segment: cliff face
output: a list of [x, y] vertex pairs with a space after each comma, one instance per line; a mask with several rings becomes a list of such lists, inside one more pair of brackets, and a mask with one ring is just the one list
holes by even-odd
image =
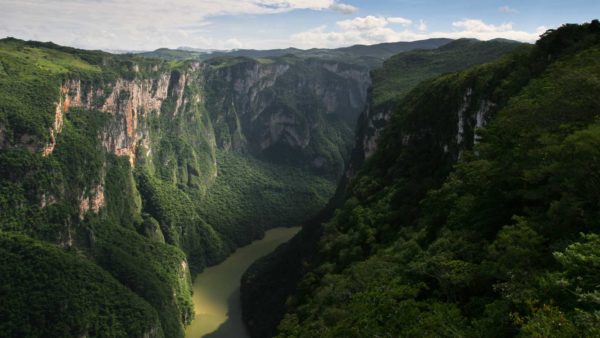
[[[192, 126], [181, 126], [178, 120], [198, 117], [202, 102], [201, 93], [196, 89], [202, 80], [199, 63], [191, 63], [183, 71], [171, 70], [158, 70], [158, 65], [152, 65], [152, 77], [127, 79], [119, 78], [106, 82], [90, 81], [85, 79], [73, 78], [64, 81], [60, 87], [54, 119], [49, 129], [50, 141], [41, 148], [42, 156], [47, 157], [53, 153], [59, 136], [62, 131], [65, 115], [74, 110], [71, 114], [78, 114], [82, 110], [99, 112], [105, 115], [104, 123], [97, 131], [96, 137], [104, 153], [126, 158], [133, 169], [138, 163], [137, 159], [141, 159], [140, 167], [151, 172], [164, 173], [173, 182], [205, 190], [216, 177], [216, 160], [214, 155], [215, 141], [213, 132], [201, 120]], [[83, 220], [87, 212], [98, 213], [105, 204], [104, 194], [106, 170], [102, 168], [98, 182], [93, 181], [81, 191], [78, 203], [79, 207], [79, 218]], [[204, 148], [191, 150], [191, 154], [182, 156], [165, 151], [162, 138], [173, 137], [168, 132], [179, 132], [183, 143], [204, 144]], [[42, 191], [40, 203], [43, 207], [59, 202], [56, 196]], [[161, 120], [165, 122], [157, 126], [151, 123]], [[168, 162], [176, 158], [175, 165], [168, 166]]]
[[[192, 90], [188, 88], [201, 80], [198, 63], [192, 63], [183, 71], [158, 71], [149, 78], [141, 78], [129, 79], [119, 78], [113, 82], [98, 84], [83, 81], [79, 79], [69, 79], [61, 87], [61, 96], [60, 101], [57, 105], [57, 111], [54, 125], [51, 129], [53, 136], [60, 132], [63, 115], [70, 108], [80, 108], [102, 112], [110, 116], [108, 124], [100, 133], [99, 138], [103, 147], [106, 151], [115, 155], [127, 157], [133, 167], [136, 163], [136, 158], [138, 154], [150, 160], [153, 152], [152, 146], [160, 143], [160, 135], [153, 134], [150, 124], [150, 120], [159, 118], [165, 101], [175, 101], [175, 106], [164, 109], [165, 113], [173, 117], [182, 114], [193, 112], [194, 106], [201, 103], [201, 93], [195, 93], [184, 96], [184, 92]], [[52, 152], [54, 142], [52, 142], [42, 150], [46, 156]], [[207, 133], [208, 143], [215, 144], [211, 133]], [[214, 168], [208, 176], [214, 175]], [[213, 158], [212, 167], [216, 165]]]
[[[191, 274], [221, 260], [237, 245], [249, 242], [265, 229], [260, 223], [247, 229], [234, 224], [221, 195], [209, 196], [208, 192], [218, 179], [217, 152], [230, 152], [235, 160], [240, 152], [269, 161], [233, 161], [236, 171], [227, 175], [261, 177], [250, 189], [265, 194], [266, 200], [253, 204], [253, 212], [269, 218], [269, 224], [282, 224], [288, 215], [268, 210], [273, 204], [289, 208], [279, 195], [292, 192], [296, 195], [290, 201], [311, 210], [319, 207], [332, 182], [308, 173], [306, 169], [313, 169], [330, 178], [339, 175], [351, 133], [350, 125], [362, 108], [368, 79], [363, 68], [332, 62], [304, 61], [289, 59], [262, 61], [228, 59], [202, 63], [191, 61], [169, 64], [165, 62], [70, 49], [53, 45], [7, 39], [0, 42], [3, 71], [0, 78], [0, 229], [26, 235], [36, 242], [49, 242], [65, 249], [67, 255], [82, 254], [84, 264], [101, 269], [132, 296], [157, 313], [161, 327], [143, 327], [147, 336], [182, 337], [184, 325], [192, 319]], [[275, 155], [282, 150], [291, 151], [285, 159]], [[98, 281], [85, 279], [86, 286], [93, 287]], [[84, 335], [90, 331], [85, 327], [73, 334]], [[206, 214], [213, 215], [214, 224], [207, 223]], [[299, 182], [287, 182], [288, 177], [299, 177]], [[42, 308], [51, 300], [39, 299]], [[38, 58], [51, 66], [41, 67]], [[281, 166], [271, 168], [269, 162], [276, 162]], [[127, 320], [119, 312], [117, 321]], [[227, 193], [238, 187], [220, 189]], [[7, 336], [15, 335], [17, 331], [6, 331]], [[247, 197], [238, 191], [240, 201]]]
[[[112, 156], [126, 158], [133, 170], [153, 176], [202, 195], [215, 180], [217, 173], [216, 150], [246, 153], [269, 161], [315, 171], [330, 178], [339, 177], [351, 142], [351, 126], [364, 106], [369, 79], [366, 68], [337, 62], [287, 57], [270, 60], [233, 59], [229, 58], [211, 60], [204, 63], [189, 61], [172, 68], [160, 61], [134, 60], [84, 52], [82, 56], [95, 62], [82, 68], [64, 69], [57, 74], [49, 73], [43, 99], [39, 104], [47, 110], [46, 114], [35, 114], [36, 107], [25, 106], [39, 122], [39, 129], [17, 125], [20, 115], [0, 119], [2, 134], [1, 150], [16, 151], [23, 149], [42, 156], [49, 164], [64, 161], [65, 147], [72, 147], [70, 157], [80, 151], [88, 157], [90, 168], [71, 168], [47, 188], [35, 187], [35, 205], [45, 209], [67, 203], [78, 206], [74, 222], [66, 222], [57, 237], [59, 242], [69, 246], [73, 244], [78, 222], [83, 221], [88, 213], [97, 214], [107, 208], [125, 217], [118, 209], [125, 208], [133, 213], [132, 218], [139, 219], [141, 211], [153, 203], [145, 196], [140, 197], [139, 188], [147, 192], [157, 192], [155, 188], [134, 185], [131, 172], [123, 179], [134, 201], [120, 201], [121, 206], [110, 206], [109, 190]], [[214, 244], [203, 243], [204, 247], [220, 247], [209, 225], [193, 220], [196, 225], [173, 232], [179, 220], [167, 217], [156, 208], [148, 214], [157, 220], [165, 237], [170, 244], [181, 245], [182, 241], [194, 242], [184, 233], [193, 233], [200, 229]], [[203, 265], [222, 255], [210, 252], [211, 259], [201, 259]], [[20, 42], [8, 41], [19, 51]], [[200, 215], [194, 214], [190, 218], [201, 219]], [[151, 185], [155, 180], [141, 180]], [[68, 168], [76, 163], [65, 163]], [[197, 249], [187, 248], [188, 253]], [[73, 57], [66, 52], [65, 58]]]
[[347, 155], [352, 128], [358, 115], [365, 105], [366, 90], [370, 83], [367, 68], [325, 60], [303, 60], [290, 57], [261, 62], [248, 59], [218, 59], [208, 61], [206, 81], [207, 105], [213, 119], [219, 146], [225, 149], [243, 151], [280, 163], [292, 163], [297, 166], [309, 168], [334, 177], [340, 174], [343, 162]]
[[[344, 225], [351, 220], [345, 218], [340, 220], [334, 215], [334, 211], [346, 211], [348, 205], [354, 206], [357, 201], [352, 192], [353, 188], [376, 183], [358, 175], [359, 182], [343, 181], [338, 189], [350, 189], [345, 200], [333, 199], [324, 211], [305, 225], [299, 234], [275, 252], [253, 264], [243, 276], [241, 290], [243, 315], [252, 337], [274, 336], [277, 332], [277, 328], [290, 304], [297, 304], [297, 294], [308, 288], [302, 283], [302, 279], [311, 279], [315, 272], [310, 263], [324, 261], [323, 250], [334, 257], [347, 253], [347, 247], [368, 246], [364, 243], [357, 244], [352, 242], [354, 238], [370, 237]], [[487, 99], [490, 94], [483, 91], [476, 94], [468, 80], [455, 88], [446, 97], [442, 108], [428, 106], [426, 102], [430, 95], [439, 95], [438, 87], [421, 95], [418, 110], [395, 109], [405, 115], [402, 119], [396, 118], [393, 131], [387, 130], [388, 144], [391, 137], [399, 140], [393, 145], [379, 151], [380, 154], [403, 154], [395, 158], [378, 158], [379, 161], [396, 163], [403, 168], [398, 170], [395, 174], [417, 172], [425, 174], [431, 174], [432, 180], [441, 180], [437, 176], [448, 172], [453, 164], [457, 162], [465, 150], [470, 150], [478, 139], [477, 132], [491, 120], [497, 111], [496, 105]], [[344, 238], [353, 244], [346, 243], [328, 247], [326, 243], [334, 243], [324, 231], [323, 226], [339, 223], [339, 227], [352, 234]], [[422, 194], [412, 195], [408, 194], [402, 198], [397, 197], [393, 208], [402, 209], [401, 214], [408, 219], [414, 212], [413, 207], [403, 208], [422, 198]], [[358, 222], [378, 219], [374, 216], [366, 217], [356, 216]], [[420, 154], [428, 154], [424, 164], [415, 160]], [[266, 288], [272, 288], [278, 291], [267, 294], [263, 293]], [[390, 234], [380, 234], [379, 239], [383, 241]], [[336, 235], [344, 237], [344, 233], [333, 230]], [[368, 198], [366, 194], [361, 198]]]

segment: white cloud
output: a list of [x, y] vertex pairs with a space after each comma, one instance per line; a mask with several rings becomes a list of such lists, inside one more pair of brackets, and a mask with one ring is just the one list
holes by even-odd
[[[449, 32], [449, 37], [466, 37], [475, 38], [483, 40], [488, 40], [496, 38], [503, 38], [527, 42], [532, 42], [538, 39], [540, 35], [548, 29], [543, 26], [538, 27], [534, 32], [529, 32], [517, 30], [514, 28], [513, 23], [505, 23], [498, 25], [487, 24], [481, 20], [473, 19], [464, 19], [452, 23], [453, 28], [454, 27], [458, 29], [453, 32]], [[435, 35], [444, 34], [444, 32], [436, 32]]]
[[387, 25], [388, 23], [387, 19], [383, 17], [367, 16], [365, 17], [357, 17], [353, 19], [338, 21], [337, 24], [341, 29], [346, 30], [368, 30], [383, 27]]
[[412, 20], [407, 19], [402, 17], [388, 17], [387, 20], [387, 22], [395, 24], [399, 24], [403, 26], [408, 26], [412, 24]]
[[512, 23], [505, 23], [498, 26], [487, 24], [480, 20], [472, 19], [464, 19], [464, 20], [453, 22], [451, 26], [458, 28], [463, 31], [469, 32], [484, 33], [506, 32], [512, 30]]
[[488, 40], [496, 38], [503, 38], [521, 41], [533, 42], [545, 31], [547, 27], [540, 27], [533, 32], [529, 32], [516, 29], [511, 22], [498, 25], [489, 24], [477, 19], [463, 19], [452, 23], [453, 30], [428, 32], [426, 23], [421, 19], [417, 25], [407, 26], [399, 30], [391, 28], [394, 18], [367, 16], [337, 22], [338, 30], [328, 30], [326, 26], [320, 26], [307, 31], [295, 34], [290, 38], [295, 45], [302, 48], [319, 47], [327, 47], [331, 48], [356, 44], [369, 44], [400, 41], [411, 41], [432, 38], [476, 38], [482, 40]]
[[357, 12], [358, 8], [354, 6], [347, 4], [339, 3], [335, 3], [331, 5], [330, 5], [329, 9], [346, 14], [353, 14]]
[[0, 0], [2, 4], [0, 14], [0, 38], [7, 36], [48, 41], [85, 48], [135, 49], [151, 49], [161, 47], [176, 47], [182, 45], [187, 45], [210, 48], [229, 48], [226, 46], [240, 47], [224, 39], [208, 37], [204, 32], [207, 27], [208, 18], [225, 15], [255, 15], [281, 13], [296, 10], [327, 10], [333, 6], [349, 11], [351, 6], [339, 3], [335, 0], [140, 0], [130, 1], [114, 0]]
[[303, 48], [318, 47], [335, 47], [356, 44], [366, 44], [395, 41], [407, 41], [437, 37], [470, 37], [482, 39], [501, 37], [525, 41], [534, 41], [544, 28], [533, 32], [520, 31], [511, 23], [493, 25], [479, 20], [467, 19], [456, 21], [447, 31], [431, 31], [423, 19], [416, 22], [408, 18], [396, 16], [365, 16], [342, 20], [328, 26], [321, 26], [291, 35], [291, 40], [286, 37], [287, 33], [273, 34], [269, 32], [252, 35], [253, 27], [248, 27], [248, 34], [244, 35], [229, 32], [227, 26], [221, 26], [219, 16], [277, 14], [296, 10], [333, 11], [349, 13], [358, 9], [339, 0], [138, 0], [134, 1], [114, 0], [0, 0], [2, 9], [0, 13], [0, 38], [5, 36], [44, 41], [53, 41], [60, 44], [92, 49], [110, 49], [145, 50], [163, 47], [189, 46], [214, 49], [247, 48], [268, 48], [294, 46]]
[[508, 6], [502, 6], [498, 8], [498, 11], [501, 13], [510, 14], [514, 14], [519, 12], [515, 9]]
[[390, 24], [398, 24], [402, 26], [409, 26], [412, 24], [412, 20], [400, 17], [392, 17], [372, 16], [371, 15], [364, 17], [357, 17], [353, 19], [338, 21], [337, 24], [339, 27], [345, 30], [364, 30], [384, 27]]

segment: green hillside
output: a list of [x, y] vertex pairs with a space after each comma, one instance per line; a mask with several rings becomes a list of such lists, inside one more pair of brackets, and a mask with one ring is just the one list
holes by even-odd
[[[288, 312], [279, 327], [279, 337], [397, 337], [430, 336], [494, 337], [505, 336], [562, 337], [594, 337], [599, 335], [600, 320], [598, 302], [598, 208], [600, 201], [598, 181], [598, 115], [600, 104], [596, 94], [600, 89], [600, 22], [581, 25], [567, 25], [543, 35], [532, 50], [519, 50], [497, 62], [442, 76], [421, 84], [398, 103], [378, 149], [351, 183], [344, 204], [324, 226], [324, 232], [318, 243], [318, 255], [310, 262], [298, 289], [288, 301]], [[290, 268], [280, 264], [279, 272]], [[484, 129], [479, 123], [489, 121]]]
[[[258, 262], [248, 272], [242, 283], [242, 292], [244, 312], [252, 335], [257, 337], [273, 334], [285, 308], [286, 299], [297, 287], [300, 279], [305, 270], [305, 261], [311, 259], [317, 251], [317, 244], [322, 230], [319, 223], [330, 218], [336, 208], [343, 204], [346, 187], [368, 154], [374, 150], [379, 135], [387, 124], [394, 110], [400, 105], [399, 101], [421, 82], [452, 71], [462, 70], [476, 64], [491, 62], [512, 51], [519, 50], [527, 51], [531, 46], [511, 41], [501, 40], [484, 41], [461, 39], [449, 43], [436, 49], [407, 51], [396, 55], [387, 60], [382, 67], [371, 72], [373, 82], [368, 94], [367, 105], [357, 122], [355, 144], [350, 159], [346, 164], [345, 174], [340, 181], [335, 194], [324, 210], [307, 222], [302, 232], [283, 249]], [[448, 133], [455, 133], [446, 119], [433, 122], [425, 120], [441, 130]], [[278, 290], [266, 296], [262, 291], [267, 288]], [[454, 94], [461, 98], [464, 93]], [[465, 142], [474, 142], [465, 137]]]
[[[586, 192], [596, 190], [588, 179], [595, 171], [593, 162], [595, 122], [599, 106], [591, 94], [599, 90], [598, 22], [580, 27], [567, 26], [542, 38], [530, 56], [519, 54], [498, 63], [443, 77], [421, 86], [404, 100], [387, 130], [379, 151], [352, 185], [350, 196], [341, 212], [326, 227], [320, 262], [306, 278], [303, 287], [312, 291], [297, 300], [296, 311], [282, 322], [282, 336], [306, 336], [318, 332], [323, 336], [418, 335], [439, 335], [484, 336], [492, 333], [506, 335], [519, 331], [534, 335], [597, 335], [597, 323], [593, 300], [584, 301], [595, 293], [594, 287], [579, 284], [578, 276], [594, 274], [594, 265], [581, 265], [584, 261], [597, 259], [592, 252], [579, 256], [584, 248], [593, 244], [597, 198]], [[496, 119], [483, 134], [483, 139], [473, 155], [466, 155], [442, 186], [453, 162], [439, 148], [453, 132], [445, 128], [453, 118], [451, 99], [470, 86], [479, 95], [490, 97], [501, 106]], [[420, 142], [401, 143], [402, 134], [417, 135]], [[380, 314], [389, 316], [387, 320], [377, 321]], [[345, 290], [351, 291], [352, 297], [344, 298]], [[582, 167], [577, 158], [588, 164]]]
[[[12, 318], [0, 326], [0, 336], [44, 336], [183, 337], [185, 327], [193, 317], [191, 294], [191, 275], [223, 260], [232, 250], [259, 237], [270, 227], [293, 224], [322, 207], [333, 189], [333, 181], [291, 166], [277, 165], [238, 153], [223, 153], [217, 149], [211, 117], [200, 98], [205, 95], [202, 70], [191, 61], [171, 62], [68, 48], [49, 43], [27, 42], [9, 38], [0, 41], [0, 250], [6, 253], [2, 276], [2, 318]], [[261, 191], [265, 198], [246, 204], [248, 195]], [[257, 215], [253, 220], [242, 215]], [[25, 299], [36, 298], [30, 305]], [[90, 297], [82, 298], [87, 289]]]

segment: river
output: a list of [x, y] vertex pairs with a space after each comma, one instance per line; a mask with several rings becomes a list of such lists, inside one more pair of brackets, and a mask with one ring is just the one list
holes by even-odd
[[281, 244], [291, 239], [300, 229], [299, 226], [292, 228], [278, 228], [267, 231], [265, 237], [237, 250], [230, 257], [220, 264], [206, 269], [195, 278], [193, 285], [193, 299], [195, 314], [195, 318], [186, 330], [186, 338], [198, 338], [203, 337], [216, 338], [220, 337], [235, 338], [243, 338], [248, 337], [241, 315], [241, 307], [239, 293], [241, 276], [253, 262], [271, 252]]

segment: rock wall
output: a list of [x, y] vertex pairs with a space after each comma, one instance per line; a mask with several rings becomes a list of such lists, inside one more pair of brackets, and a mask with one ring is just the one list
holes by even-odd
[[297, 165], [339, 174], [351, 143], [352, 132], [356, 119], [365, 106], [367, 88], [371, 84], [367, 68], [330, 61], [316, 60], [276, 60], [267, 64], [245, 58], [231, 65], [223, 66], [215, 60], [206, 70], [207, 105], [215, 127], [219, 147], [228, 150], [244, 151], [273, 160], [291, 162]]
[[[66, 96], [64, 100], [65, 112], [69, 107], [96, 110], [112, 115], [109, 127], [99, 136], [105, 149], [109, 152], [119, 156], [127, 156], [131, 164], [135, 165], [136, 155], [136, 149], [138, 145], [148, 145], [148, 130], [139, 122], [150, 114], [159, 114], [162, 104], [167, 97], [172, 72], [163, 72], [158, 78], [141, 80], [137, 79], [132, 80], [120, 79], [113, 83], [108, 83], [102, 86], [85, 83], [78, 79], [70, 80], [65, 83], [61, 90]], [[177, 89], [177, 95], [183, 96], [183, 87]]]

